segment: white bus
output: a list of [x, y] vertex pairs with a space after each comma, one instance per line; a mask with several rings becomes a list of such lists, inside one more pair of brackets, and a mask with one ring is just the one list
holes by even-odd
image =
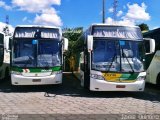
[[3, 32], [2, 34], [0, 31], [0, 80], [5, 79], [3, 78], [8, 78], [9, 77], [10, 63], [10, 59], [9, 44], [9, 39], [10, 37], [9, 36], [5, 36]]
[[[89, 28], [83, 35], [82, 39], [84, 40], [84, 50], [81, 54], [80, 65], [80, 73], [81, 85], [86, 88], [89, 88], [89, 90], [94, 91], [143, 91], [145, 86], [146, 71], [144, 66], [145, 60], [145, 52], [144, 41], [140, 28], [136, 26], [119, 26], [100, 24], [94, 24], [89, 27]], [[148, 54], [154, 52], [154, 41], [150, 39], [151, 44], [151, 48]]]
[[63, 56], [63, 52], [68, 49], [68, 39], [62, 37], [62, 32], [60, 28], [58, 27], [47, 26], [29, 25], [22, 25], [16, 27], [14, 32], [12, 45], [11, 68], [11, 79], [12, 85], [38, 85], [57, 84], [61, 84], [62, 82], [62, 76]]
[[[155, 53], [150, 55], [146, 55], [146, 60], [147, 74], [146, 81], [150, 83], [155, 84], [159, 86], [160, 86], [160, 28], [159, 28], [143, 33], [143, 36], [146, 38], [151, 38], [155, 40], [156, 45], [156, 49]], [[147, 43], [146, 45], [146, 49], [149, 49], [150, 47], [150, 45], [149, 47]]]

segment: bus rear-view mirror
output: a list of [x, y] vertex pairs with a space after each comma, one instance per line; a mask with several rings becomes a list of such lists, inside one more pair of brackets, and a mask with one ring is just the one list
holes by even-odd
[[64, 38], [64, 51], [67, 51], [68, 49], [68, 39], [66, 38]]
[[10, 36], [6, 36], [5, 38], [5, 42], [4, 47], [7, 52], [11, 52], [12, 42], [12, 37]]
[[144, 38], [145, 45], [146, 51], [146, 55], [151, 54], [155, 52], [155, 40], [150, 38]]
[[89, 52], [91, 52], [93, 49], [93, 36], [92, 35], [88, 35], [87, 39], [88, 51]]

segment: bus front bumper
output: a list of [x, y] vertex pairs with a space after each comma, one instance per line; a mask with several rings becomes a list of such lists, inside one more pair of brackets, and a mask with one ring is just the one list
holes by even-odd
[[62, 82], [62, 74], [53, 75], [40, 77], [28, 77], [20, 75], [11, 74], [11, 79], [12, 85], [42, 85], [57, 84], [61, 84]]
[[103, 80], [99, 80], [91, 78], [90, 83], [90, 90], [93, 91], [136, 91], [134, 92], [139, 91], [144, 91], [145, 86], [145, 82], [144, 80], [132, 82], [133, 83], [124, 83], [114, 82], [110, 82]]

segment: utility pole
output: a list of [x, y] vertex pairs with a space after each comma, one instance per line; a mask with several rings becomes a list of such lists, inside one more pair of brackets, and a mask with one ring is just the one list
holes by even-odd
[[103, 11], [102, 9], [102, 23], [105, 23], [105, 0], [103, 0], [102, 7]]
[[117, 10], [118, 4], [118, 0], [114, 0], [113, 7], [113, 19], [115, 23], [117, 20]]

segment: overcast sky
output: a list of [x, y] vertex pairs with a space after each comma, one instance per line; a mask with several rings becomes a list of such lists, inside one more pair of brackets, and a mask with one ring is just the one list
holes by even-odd
[[[0, 11], [1, 15], [0, 20], [0, 31], [1, 31], [5, 24], [5, 16], [9, 14], [9, 18], [10, 30], [13, 31], [15, 26], [18, 25], [27, 24], [50, 25], [59, 26], [63, 28], [64, 27], [82, 27], [87, 28], [90, 24], [94, 23], [98, 23], [102, 22], [102, 0], [0, 0]], [[106, 23], [108, 24], [112, 24], [133, 25], [144, 23], [148, 24], [150, 29], [154, 29], [160, 27], [160, 22], [159, 24], [160, 16], [159, 12], [160, 10], [160, 0], [118, 0], [117, 12], [116, 17], [117, 15], [117, 20], [115, 23], [113, 20], [113, 1], [115, 0], [106, 0], [105, 9], [106, 7]]]

